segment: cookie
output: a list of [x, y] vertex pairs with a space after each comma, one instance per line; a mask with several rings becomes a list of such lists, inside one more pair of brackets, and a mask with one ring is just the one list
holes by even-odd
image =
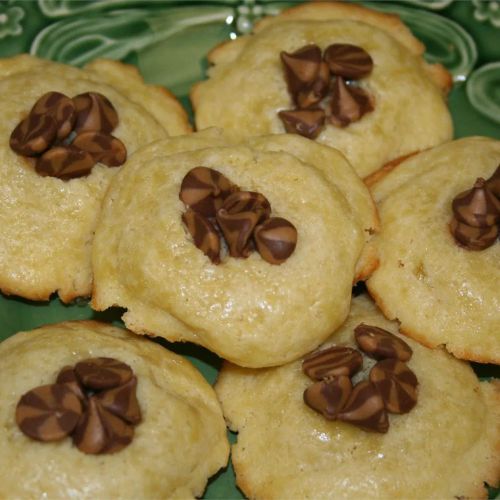
[[[248, 498], [487, 498], [487, 492], [483, 481], [495, 487], [500, 477], [500, 463], [498, 453], [500, 441], [500, 388], [498, 381], [479, 382], [469, 365], [456, 359], [441, 349], [432, 350], [399, 335], [397, 324], [385, 319], [365, 295], [354, 299], [349, 319], [321, 348], [361, 349], [355, 341], [354, 329], [361, 323], [383, 329], [408, 345], [412, 351], [411, 357], [405, 364], [417, 377], [416, 404], [405, 414], [390, 413], [386, 432], [366, 431], [354, 422], [354, 411], [341, 410], [329, 419], [304, 403], [303, 392], [307, 400], [317, 383], [312, 380], [311, 362], [305, 363], [301, 360], [279, 367], [262, 370], [245, 369], [226, 363], [223, 367], [215, 388], [230, 428], [238, 434], [237, 443], [232, 446], [232, 459], [238, 486]], [[363, 368], [353, 378], [353, 384], [364, 383], [376, 361], [363, 354]], [[371, 404], [360, 407], [369, 412], [373, 402], [370, 398]], [[398, 389], [399, 401], [405, 401]], [[343, 378], [332, 376], [331, 381]]]
[[[168, 136], [186, 133], [190, 130], [186, 114], [174, 96], [159, 87], [146, 85], [135, 68], [118, 62], [97, 60], [80, 69], [24, 55], [0, 60], [0, 90], [4, 98], [2, 122], [0, 126], [0, 156], [2, 167], [0, 175], [0, 190], [2, 239], [0, 243], [0, 289], [6, 294], [12, 294], [35, 300], [47, 300], [55, 291], [67, 303], [76, 297], [90, 295], [92, 279], [90, 264], [90, 252], [93, 234], [102, 199], [110, 181], [123, 161], [141, 146]], [[60, 124], [53, 110], [58, 104], [62, 115]]]
[[208, 478], [227, 463], [229, 449], [223, 417], [213, 390], [198, 371], [185, 359], [148, 340], [116, 327], [92, 321], [59, 323], [16, 334], [0, 344], [2, 375], [0, 386], [1, 407], [0, 412], [0, 496], [7, 498], [59, 498], [73, 496], [80, 498], [193, 498], [202, 494]]
[[[128, 309], [123, 318], [128, 328], [137, 333], [162, 336], [171, 341], [188, 341], [203, 345], [225, 359], [247, 366], [267, 366], [287, 362], [314, 348], [344, 320], [348, 313], [352, 283], [360, 276], [367, 275], [376, 264], [372, 254], [363, 251], [367, 239], [378, 223], [370, 194], [343, 156], [331, 149], [296, 136], [274, 136], [257, 138], [238, 144], [213, 130], [156, 143], [139, 151], [114, 179], [106, 198], [93, 249], [94, 287], [91, 306], [99, 311], [115, 305]], [[187, 202], [187, 196], [202, 193], [209, 183], [221, 195], [211, 195], [192, 203]], [[244, 200], [254, 204], [254, 209], [236, 207]], [[208, 214], [207, 202], [219, 205]]]
[[452, 123], [444, 97], [451, 84], [450, 76], [442, 66], [426, 64], [422, 57], [425, 48], [396, 16], [377, 12], [352, 4], [322, 2], [302, 5], [285, 10], [277, 16], [265, 18], [256, 25], [254, 33], [220, 45], [209, 53], [208, 80], [197, 83], [192, 89], [191, 96], [198, 131], [210, 126], [222, 127], [240, 137], [288, 132], [301, 134], [343, 152], [361, 177], [365, 177], [391, 160], [441, 143], [452, 138]]
[[372, 191], [379, 205], [382, 229], [375, 239], [381, 264], [367, 283], [370, 292], [388, 319], [399, 319], [403, 333], [430, 347], [443, 346], [457, 357], [481, 362], [500, 363], [500, 271], [498, 264], [500, 257], [500, 244], [494, 234], [489, 247], [482, 249], [466, 248], [472, 244], [482, 244], [474, 239], [474, 232], [483, 233], [482, 241], [488, 244], [486, 232], [494, 231], [494, 224], [474, 228], [460, 221], [462, 231], [468, 229], [471, 239], [463, 241], [454, 237], [454, 225], [463, 210], [470, 210], [464, 205], [455, 215], [458, 195], [472, 189], [478, 179], [490, 179], [500, 163], [500, 142], [486, 138], [474, 137], [453, 141], [408, 159], [388, 173], [383, 173], [372, 186]]

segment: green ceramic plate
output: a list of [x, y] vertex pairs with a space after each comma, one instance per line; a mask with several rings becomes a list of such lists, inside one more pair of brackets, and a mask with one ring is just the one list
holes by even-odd
[[[0, 0], [0, 58], [23, 52], [79, 66], [98, 56], [119, 59], [137, 66], [148, 82], [164, 85], [174, 92], [189, 110], [188, 93], [192, 84], [203, 77], [206, 66], [205, 54], [209, 48], [220, 42], [250, 31], [253, 23], [262, 16], [272, 14], [298, 2], [238, 0], [188, 1], [100, 0], [41, 0], [29, 2], [18, 0]], [[376, 9], [397, 13], [426, 45], [428, 61], [440, 61], [451, 71], [455, 84], [449, 99], [454, 120], [456, 137], [483, 135], [500, 138], [500, 3], [496, 0], [408, 0], [396, 2], [362, 2]], [[91, 318], [119, 323], [120, 311], [113, 310], [95, 314], [84, 301], [67, 306], [54, 299], [47, 303], [36, 303], [0, 295], [0, 341], [18, 331], [61, 320]], [[168, 346], [175, 351], [190, 358], [212, 384], [221, 360], [204, 349], [189, 345]], [[211, 480], [204, 498], [243, 498], [235, 486], [233, 470], [229, 467]], [[480, 377], [500, 377], [499, 367], [474, 366]], [[490, 496], [494, 498], [498, 491], [491, 490]]]

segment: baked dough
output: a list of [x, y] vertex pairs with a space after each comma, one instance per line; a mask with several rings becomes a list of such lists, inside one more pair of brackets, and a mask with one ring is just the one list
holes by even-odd
[[[0, 392], [0, 497], [5, 498], [137, 498], [193, 498], [202, 494], [208, 478], [227, 463], [229, 448], [224, 421], [214, 391], [198, 371], [185, 359], [148, 340], [116, 327], [92, 321], [63, 322], [14, 335], [0, 344], [1, 373]], [[40, 385], [53, 384], [61, 367], [74, 364], [84, 359], [101, 356], [112, 357], [129, 365], [138, 378], [137, 395], [142, 413], [142, 422], [136, 426], [134, 438], [129, 446], [114, 454], [88, 455], [80, 452], [68, 438], [61, 441], [40, 443], [25, 436], [16, 425], [15, 416], [16, 406], [22, 394]]]
[[80, 69], [26, 55], [0, 60], [0, 92], [3, 97], [2, 118], [0, 125], [0, 192], [2, 237], [0, 243], [0, 288], [4, 293], [17, 295], [34, 300], [46, 300], [56, 290], [63, 301], [68, 302], [77, 297], [91, 294], [90, 250], [97, 217], [103, 196], [111, 178], [119, 169], [97, 164], [89, 176], [68, 181], [56, 178], [39, 176], [27, 159], [16, 154], [8, 145], [11, 132], [41, 96], [48, 91], [59, 91], [70, 97], [89, 91], [99, 92], [109, 98], [118, 113], [119, 125], [112, 133], [125, 144], [129, 155], [141, 146], [170, 135], [187, 133], [190, 129], [185, 112], [173, 96], [159, 87], [145, 85], [136, 69], [118, 62], [103, 60], [97, 60]]
[[[261, 370], [245, 369], [226, 363], [223, 367], [215, 388], [230, 428], [238, 433], [237, 443], [232, 447], [232, 458], [237, 484], [248, 498], [256, 499], [303, 498], [408, 498], [421, 499], [486, 498], [487, 494], [483, 481], [495, 486], [500, 478], [500, 385], [497, 381], [479, 382], [469, 365], [456, 359], [441, 349], [430, 350], [409, 339], [404, 338], [414, 351], [408, 365], [419, 380], [418, 401], [413, 410], [404, 415], [391, 415], [388, 434], [371, 433], [339, 421], [328, 421], [304, 404], [302, 394], [312, 381], [302, 373], [301, 360], [276, 368]], [[397, 323], [385, 320], [366, 295], [354, 298], [349, 319], [324, 345], [341, 344], [355, 346], [353, 328], [362, 322], [397, 333]]]
[[[216, 129], [185, 137], [168, 139], [145, 148], [136, 154], [114, 179], [106, 198], [93, 249], [93, 267], [95, 279], [92, 307], [100, 311], [114, 305], [129, 309], [123, 318], [127, 326], [136, 333], [158, 335], [173, 341], [189, 341], [203, 345], [220, 356], [246, 366], [269, 366], [289, 361], [314, 348], [338, 326], [348, 314], [351, 286], [356, 277], [366, 275], [376, 264], [374, 257], [363, 254], [361, 267], [357, 267], [368, 234], [378, 223], [369, 192], [342, 155], [331, 149], [296, 136], [254, 138], [245, 144], [233, 144]], [[270, 265], [255, 252], [246, 259], [227, 258], [220, 266], [214, 264], [194, 245], [181, 220], [184, 205], [179, 199], [181, 181], [189, 170], [200, 165], [217, 170], [243, 189], [260, 192], [270, 201], [274, 216], [287, 218], [298, 230], [298, 242], [294, 253], [281, 265]]]
[[457, 357], [481, 362], [500, 363], [500, 245], [498, 241], [483, 251], [467, 250], [457, 245], [449, 229], [452, 213], [451, 202], [456, 195], [471, 188], [478, 177], [490, 178], [500, 161], [500, 141], [476, 137], [453, 141], [408, 159], [387, 174], [383, 174], [372, 186], [374, 196], [379, 204], [382, 230], [374, 240], [380, 257], [380, 266], [368, 282], [368, 289], [386, 316], [400, 321], [402, 331], [429, 347], [444, 346]]
[[192, 89], [191, 96], [198, 130], [211, 126], [224, 128], [241, 137], [284, 132], [284, 127], [276, 112], [292, 107], [281, 65], [280, 51], [293, 52], [310, 43], [316, 44], [323, 50], [332, 43], [347, 43], [357, 45], [365, 49], [374, 60], [374, 70], [360, 84], [375, 98], [375, 110], [343, 129], [328, 124], [316, 140], [343, 152], [361, 177], [365, 177], [386, 163], [401, 156], [439, 144], [452, 138], [452, 122], [443, 97], [451, 85], [450, 76], [442, 66], [426, 64], [422, 57], [424, 47], [410, 32], [398, 17], [369, 10], [359, 6], [324, 2], [312, 4], [306, 4], [283, 11], [279, 16], [264, 18], [255, 28], [254, 33], [223, 44], [215, 48], [208, 56], [211, 65], [208, 71], [208, 80], [197, 83]]

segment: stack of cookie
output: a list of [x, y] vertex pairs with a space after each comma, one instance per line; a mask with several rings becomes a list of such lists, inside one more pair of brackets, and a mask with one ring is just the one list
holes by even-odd
[[[423, 61], [424, 47], [396, 17], [353, 5], [323, 2], [301, 5], [260, 21], [251, 34], [220, 45], [209, 53], [209, 78], [194, 85], [191, 95], [197, 132], [192, 133], [185, 112], [172, 95], [144, 83], [135, 70], [116, 62], [97, 60], [81, 70], [27, 56], [0, 61], [0, 87], [10, 98], [2, 125], [4, 169], [0, 192], [4, 237], [0, 243], [0, 287], [4, 293], [42, 301], [56, 291], [63, 302], [90, 295], [92, 309], [125, 308], [122, 319], [128, 331], [96, 322], [67, 322], [17, 334], [0, 345], [1, 455], [0, 496], [194, 497], [202, 495], [208, 478], [227, 463], [229, 448], [224, 422], [239, 435], [231, 451], [237, 486], [250, 498], [380, 497], [453, 498], [481, 497], [500, 480], [500, 389], [497, 381], [479, 381], [467, 361], [500, 364], [499, 226], [500, 222], [500, 141], [478, 137], [452, 141], [453, 129], [445, 98], [452, 81], [444, 67]], [[189, 362], [140, 335], [201, 345], [225, 360], [213, 389]], [[11, 467], [20, 475], [35, 479], [17, 483]]]

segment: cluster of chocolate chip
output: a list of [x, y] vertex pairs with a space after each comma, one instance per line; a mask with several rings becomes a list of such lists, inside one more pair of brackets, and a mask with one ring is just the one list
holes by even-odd
[[336, 346], [315, 352], [304, 359], [302, 367], [305, 374], [316, 382], [304, 391], [304, 402], [314, 410], [320, 413], [328, 420], [338, 420], [350, 423], [368, 431], [386, 433], [389, 428], [388, 413], [401, 414], [409, 412], [416, 405], [418, 381], [415, 375], [405, 363], [412, 357], [412, 350], [403, 340], [381, 328], [360, 323], [354, 330], [356, 343], [362, 352], [378, 361], [370, 370], [368, 380], [363, 380], [352, 386], [351, 377], [363, 367], [363, 356], [359, 350], [345, 346]]
[[87, 454], [116, 453], [131, 443], [134, 433], [134, 426], [141, 422], [141, 413], [136, 395], [137, 379], [128, 365], [112, 358], [100, 357], [82, 360], [74, 366], [65, 366], [59, 373], [55, 383], [34, 388], [21, 397], [16, 409], [16, 423], [23, 433], [33, 439], [44, 442], [57, 441], [71, 435], [74, 443], [79, 450]]
[[179, 197], [188, 208], [182, 215], [182, 219], [193, 239], [194, 244], [215, 264], [219, 264], [221, 260], [222, 241], [224, 242], [230, 256], [237, 258], [247, 258], [255, 247], [264, 260], [275, 265], [283, 263], [295, 250], [297, 239], [297, 229], [286, 219], [278, 217], [271, 217], [271, 204], [261, 193], [241, 190], [218, 171], [202, 166], [191, 169], [182, 180]]
[[457, 243], [468, 250], [483, 250], [493, 245], [499, 236], [500, 232], [500, 164], [493, 175], [487, 180], [479, 177], [472, 188], [457, 195], [452, 202], [453, 217], [450, 223], [450, 230]]
[[338, 127], [344, 127], [359, 120], [367, 113], [373, 110], [373, 98], [357, 84], [356, 80], [365, 77], [371, 73], [373, 66], [373, 60], [363, 48], [349, 44], [332, 44], [325, 49], [323, 56], [319, 47], [313, 43], [303, 47], [292, 53], [281, 52], [281, 59], [283, 64], [288, 90], [295, 106], [294, 110], [281, 110], [278, 114], [288, 133], [295, 133], [313, 139], [317, 137], [322, 130], [326, 122]]
[[35, 160], [35, 171], [42, 176], [57, 177], [64, 180], [88, 175], [95, 164], [99, 162], [111, 167], [123, 164], [127, 156], [126, 146], [110, 133], [118, 126], [118, 114], [110, 101], [101, 93], [89, 92], [70, 98], [59, 92], [48, 92], [38, 99], [27, 116], [15, 127], [10, 137], [10, 148], [18, 154]]

